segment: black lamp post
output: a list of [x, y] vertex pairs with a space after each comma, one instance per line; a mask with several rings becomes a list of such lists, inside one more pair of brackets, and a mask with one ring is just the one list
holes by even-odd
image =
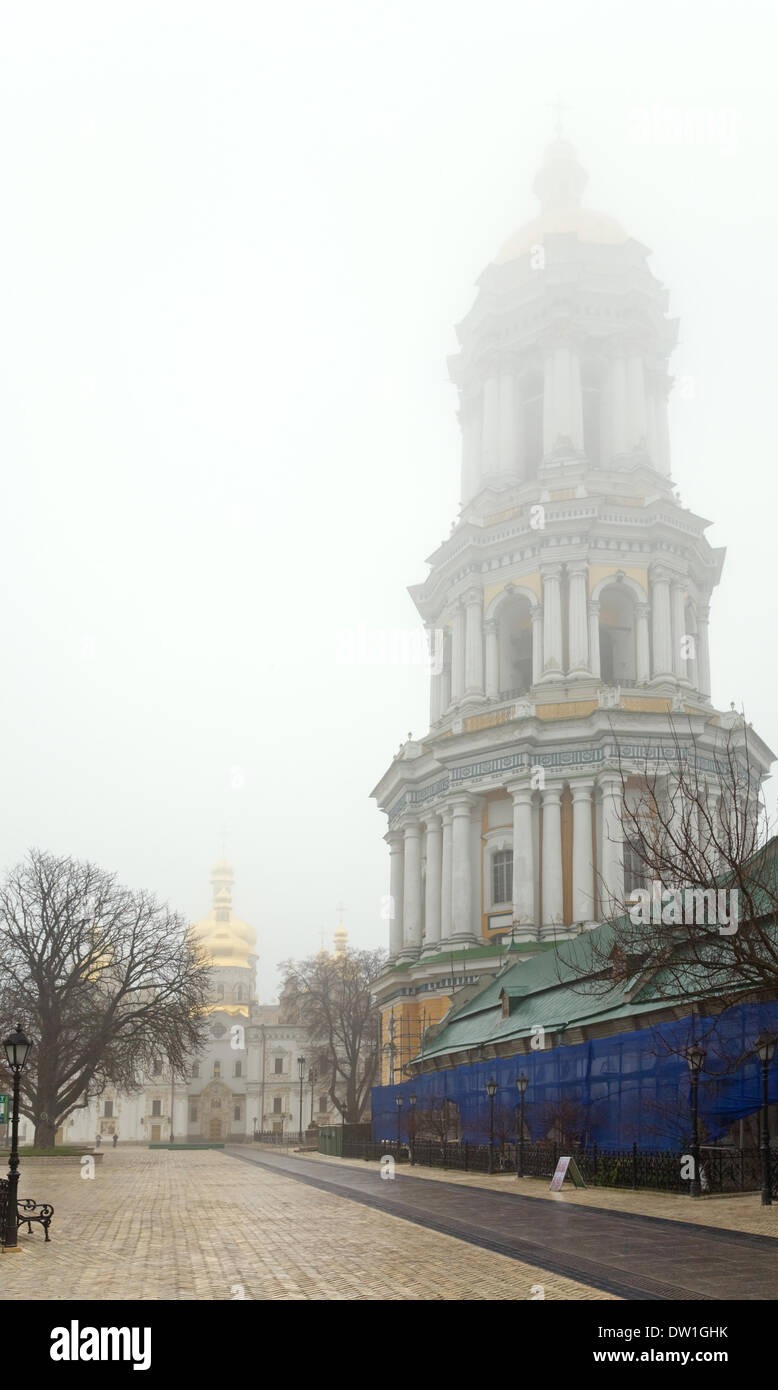
[[769, 1081], [769, 1067], [774, 1055], [776, 1046], [776, 1036], [764, 1029], [756, 1041], [756, 1050], [760, 1059], [762, 1071], [762, 1104], [760, 1118], [760, 1144], [762, 1175], [761, 1202], [763, 1206], [772, 1204], [771, 1162], [768, 1107]]
[[310, 1067], [308, 1078], [311, 1089], [311, 1107], [310, 1122], [312, 1127], [314, 1120], [314, 1090], [317, 1077], [317, 1072], [315, 1067]]
[[299, 1056], [297, 1060], [300, 1090], [299, 1095], [299, 1140], [302, 1141], [303, 1090], [306, 1060], [303, 1056]]
[[493, 1079], [486, 1083], [486, 1089], [490, 1105], [490, 1135], [488, 1159], [488, 1173], [493, 1173], [494, 1128], [494, 1104], [496, 1093], [498, 1089], [498, 1083]]
[[411, 1166], [415, 1163], [415, 1130], [416, 1126], [415, 1115], [415, 1108], [417, 1104], [417, 1096], [413, 1092], [408, 1098], [410, 1108], [409, 1125], [409, 1137], [410, 1159]]
[[697, 1043], [693, 1043], [686, 1049], [686, 1058], [691, 1074], [692, 1096], [692, 1153], [694, 1169], [691, 1185], [691, 1195], [699, 1198], [701, 1194], [700, 1171], [700, 1153], [698, 1104], [699, 1074], [703, 1066], [705, 1058], [705, 1052]]
[[404, 1100], [402, 1095], [396, 1095], [397, 1117], [397, 1130], [398, 1160], [401, 1141], [401, 1117]]
[[529, 1083], [528, 1077], [522, 1072], [515, 1082], [519, 1093], [519, 1108], [517, 1170], [517, 1178], [522, 1178], [524, 1174], [524, 1115], [525, 1093]]
[[12, 1072], [13, 1086], [11, 1142], [8, 1179], [6, 1229], [4, 1233], [4, 1243], [6, 1251], [20, 1249], [18, 1242], [18, 1218], [17, 1201], [19, 1156], [18, 1152], [19, 1100], [20, 1076], [33, 1043], [23, 1032], [21, 1023], [17, 1021], [16, 1030], [2, 1041], [8, 1064]]

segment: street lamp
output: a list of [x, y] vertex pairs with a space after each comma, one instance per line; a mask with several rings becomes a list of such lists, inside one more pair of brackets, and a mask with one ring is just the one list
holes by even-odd
[[490, 1135], [488, 1159], [488, 1174], [493, 1172], [494, 1125], [494, 1102], [498, 1087], [496, 1080], [492, 1079], [486, 1083], [486, 1089], [490, 1105]]
[[312, 1127], [314, 1121], [314, 1090], [317, 1077], [317, 1072], [315, 1067], [311, 1067], [309, 1070], [308, 1079], [311, 1089], [311, 1109], [310, 1122]]
[[5, 1251], [19, 1251], [18, 1238], [18, 1214], [17, 1201], [19, 1156], [18, 1152], [19, 1102], [20, 1074], [26, 1063], [32, 1044], [31, 1040], [24, 1034], [21, 1023], [17, 1021], [16, 1030], [2, 1042], [13, 1080], [12, 1126], [7, 1195], [6, 1228], [4, 1235]]
[[763, 1206], [772, 1204], [771, 1158], [770, 1147], [768, 1101], [769, 1085], [769, 1067], [773, 1059], [776, 1047], [776, 1036], [764, 1029], [756, 1041], [756, 1050], [761, 1061], [762, 1075], [762, 1105], [760, 1119], [761, 1136], [760, 1141], [762, 1176], [761, 1202]]
[[297, 1060], [300, 1090], [299, 1099], [299, 1141], [302, 1142], [303, 1089], [306, 1060], [303, 1056], [299, 1056]]
[[529, 1083], [528, 1077], [522, 1072], [516, 1080], [516, 1084], [520, 1099], [519, 1108], [519, 1125], [517, 1165], [517, 1178], [522, 1178], [524, 1174], [524, 1115], [525, 1093]]
[[699, 1044], [693, 1042], [686, 1050], [686, 1058], [691, 1074], [692, 1096], [692, 1153], [694, 1169], [691, 1185], [691, 1195], [699, 1198], [701, 1194], [700, 1173], [700, 1154], [698, 1104], [699, 1074], [703, 1066], [705, 1058], [705, 1052]]
[[417, 1096], [414, 1092], [408, 1098], [411, 1109], [411, 1113], [409, 1117], [409, 1134], [410, 1162], [412, 1166], [415, 1162], [415, 1130], [416, 1126], [415, 1113], [415, 1108], [417, 1104]]
[[396, 1095], [397, 1117], [397, 1133], [398, 1155], [398, 1161], [399, 1159], [399, 1152], [401, 1144], [401, 1117], [404, 1100], [402, 1095]]

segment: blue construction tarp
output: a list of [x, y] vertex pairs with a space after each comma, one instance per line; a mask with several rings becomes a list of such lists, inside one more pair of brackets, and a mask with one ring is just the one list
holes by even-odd
[[[525, 1127], [534, 1141], [575, 1133], [581, 1143], [619, 1150], [636, 1142], [641, 1149], [656, 1150], [688, 1145], [691, 1135], [691, 1078], [685, 1050], [695, 1041], [706, 1051], [697, 1094], [702, 1141], [722, 1139], [737, 1121], [758, 1113], [762, 1102], [762, 1069], [753, 1049], [758, 1036], [764, 1028], [778, 1035], [778, 1002], [735, 1006], [717, 1017], [696, 1016], [586, 1042], [448, 1068], [418, 1076], [399, 1085], [372, 1088], [373, 1135], [377, 1140], [396, 1139], [399, 1132], [407, 1140], [410, 1111], [408, 1096], [416, 1094], [417, 1125], [445, 1107], [458, 1137], [473, 1143], [489, 1143], [490, 1107], [485, 1084], [493, 1079], [499, 1083], [495, 1101], [495, 1133], [513, 1134], [516, 1122], [517, 1078], [522, 1071], [529, 1081], [525, 1094]], [[769, 1104], [778, 1103], [778, 1055], [769, 1070]], [[405, 1102], [400, 1109], [395, 1102], [399, 1094]]]

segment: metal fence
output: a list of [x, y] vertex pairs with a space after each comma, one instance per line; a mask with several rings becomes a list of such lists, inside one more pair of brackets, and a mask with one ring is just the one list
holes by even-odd
[[[690, 1191], [688, 1154], [679, 1150], [653, 1151], [638, 1150], [637, 1145], [625, 1150], [578, 1149], [556, 1144], [524, 1144], [521, 1170], [525, 1176], [550, 1180], [562, 1155], [573, 1157], [586, 1185], [683, 1193]], [[389, 1154], [399, 1163], [473, 1172], [516, 1173], [520, 1155], [518, 1144], [495, 1145], [490, 1152], [490, 1146], [457, 1141], [446, 1144], [421, 1140], [412, 1143], [389, 1141], [345, 1139], [342, 1157], [377, 1161]], [[700, 1156], [700, 1179], [703, 1193], [731, 1193], [755, 1191], [761, 1188], [761, 1156], [759, 1150], [702, 1146]], [[778, 1198], [778, 1153], [772, 1156], [772, 1193]]]

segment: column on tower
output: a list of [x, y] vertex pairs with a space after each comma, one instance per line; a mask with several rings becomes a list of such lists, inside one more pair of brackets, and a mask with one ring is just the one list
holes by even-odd
[[421, 946], [422, 911], [421, 882], [421, 824], [416, 816], [407, 816], [404, 822], [404, 882], [403, 905], [403, 954], [409, 958], [417, 955]]
[[550, 934], [563, 922], [563, 885], [561, 819], [561, 784], [550, 783], [542, 790], [542, 911], [544, 932], [548, 929]]
[[544, 379], [543, 396], [543, 453], [545, 457], [552, 452], [555, 446], [557, 435], [555, 401], [554, 372], [554, 354], [552, 348], [548, 347], [544, 350], [543, 365], [543, 375]]
[[571, 782], [573, 818], [573, 833], [572, 914], [574, 923], [591, 922], [594, 917], [594, 867], [592, 861], [593, 844], [592, 825], [592, 800], [594, 785], [593, 779]]
[[452, 800], [452, 937], [457, 940], [472, 940], [474, 935], [472, 916], [473, 894], [472, 836], [471, 831], [473, 800], [468, 794], [463, 794]]
[[424, 952], [434, 952], [439, 949], [441, 934], [442, 880], [442, 852], [443, 834], [440, 814], [430, 812], [425, 816], [426, 834], [425, 926], [424, 943]]
[[698, 689], [700, 694], [709, 700], [711, 692], [709, 645], [709, 606], [706, 602], [697, 607], [697, 640], [696, 644]]
[[605, 917], [619, 914], [622, 910], [624, 895], [622, 781], [618, 772], [607, 772], [600, 775], [598, 782], [602, 796], [602, 833], [599, 859], [600, 865], [600, 891], [601, 913]]
[[500, 374], [499, 419], [499, 467], [502, 474], [515, 476], [517, 471], [517, 380], [512, 364], [504, 362]]
[[656, 463], [657, 470], [668, 477], [671, 471], [667, 392], [670, 384], [666, 381], [659, 385], [656, 395], [656, 419], [657, 449], [658, 455]]
[[389, 904], [390, 938], [389, 954], [392, 959], [398, 957], [403, 948], [404, 844], [404, 836], [402, 830], [390, 830], [384, 837], [390, 849], [390, 887]]
[[430, 725], [433, 726], [442, 716], [446, 707], [444, 700], [444, 629], [436, 627], [435, 624], [426, 624], [426, 637], [429, 657], [430, 681]]
[[657, 417], [657, 395], [655, 378], [649, 376], [646, 383], [646, 438], [647, 452], [651, 463], [654, 468], [658, 468], [659, 452]]
[[624, 356], [618, 355], [613, 358], [611, 365], [612, 434], [613, 444], [613, 454], [617, 456], [627, 452], [628, 444], [627, 370]]
[[553, 399], [554, 403], [555, 436], [572, 440], [574, 431], [573, 414], [573, 399], [571, 357], [570, 348], [565, 345], [557, 345], [554, 349]]
[[485, 690], [487, 699], [496, 699], [499, 693], [499, 664], [498, 627], [495, 620], [491, 619], [484, 622], [485, 654]]
[[685, 587], [682, 581], [676, 579], [671, 582], [671, 610], [673, 653], [673, 673], [680, 678], [685, 678], [687, 674], [686, 660], [683, 642], [686, 635], [685, 612]]
[[648, 683], [650, 675], [649, 605], [645, 603], [635, 603], [636, 644], [636, 676], [638, 684]]
[[569, 592], [569, 670], [571, 674], [587, 673], [589, 669], [589, 659], [587, 621], [587, 565], [585, 560], [568, 562]]
[[571, 441], [576, 451], [582, 452], [584, 447], [582, 383], [581, 376], [581, 366], [579, 353], [571, 348], [570, 355], [571, 422]]
[[657, 680], [673, 675], [672, 647], [672, 625], [670, 595], [670, 577], [667, 571], [660, 569], [653, 570], [650, 577], [651, 583], [652, 633], [653, 643], [653, 662], [652, 677]]
[[561, 608], [561, 564], [555, 563], [542, 570], [543, 589], [544, 632], [543, 636], [544, 656], [544, 677], [560, 676], [562, 669], [562, 631]]
[[481, 589], [474, 588], [468, 591], [465, 597], [466, 613], [465, 662], [465, 695], [483, 697], [484, 689], [482, 620], [483, 612], [483, 599]]
[[462, 496], [465, 503], [478, 492], [480, 483], [480, 454], [482, 407], [480, 396], [469, 396], [463, 400], [460, 415], [463, 453], [462, 474]]
[[514, 938], [521, 940], [534, 939], [536, 928], [535, 898], [537, 879], [532, 818], [533, 812], [533, 793], [529, 781], [525, 779], [518, 782], [509, 784], [506, 789], [513, 799], [513, 916]]
[[500, 380], [497, 364], [491, 363], [484, 381], [483, 392], [483, 407], [481, 433], [481, 476], [488, 476], [497, 472], [499, 463], [500, 404]]
[[532, 684], [536, 685], [542, 678], [543, 672], [543, 640], [544, 614], [542, 605], [536, 603], [531, 610], [532, 636]]
[[452, 626], [451, 681], [451, 701], [455, 704], [460, 702], [464, 694], [465, 680], [465, 656], [466, 624], [465, 613], [461, 601], [457, 601], [454, 610]]
[[482, 932], [483, 890], [483, 844], [482, 823], [483, 801], [482, 797], [474, 797], [471, 809], [471, 833], [470, 842], [471, 864], [471, 923], [474, 936], [480, 940]]
[[453, 929], [452, 908], [452, 871], [453, 849], [452, 823], [453, 815], [451, 805], [444, 805], [441, 811], [442, 834], [441, 839], [441, 938], [444, 942], [450, 938]]
[[592, 675], [598, 678], [600, 677], [600, 654], [599, 631], [599, 600], [590, 600], [587, 605], [589, 632], [589, 647], [591, 671]]
[[647, 431], [646, 393], [645, 386], [644, 365], [642, 356], [633, 352], [627, 359], [627, 397], [629, 430], [628, 439], [633, 447], [646, 447]]

